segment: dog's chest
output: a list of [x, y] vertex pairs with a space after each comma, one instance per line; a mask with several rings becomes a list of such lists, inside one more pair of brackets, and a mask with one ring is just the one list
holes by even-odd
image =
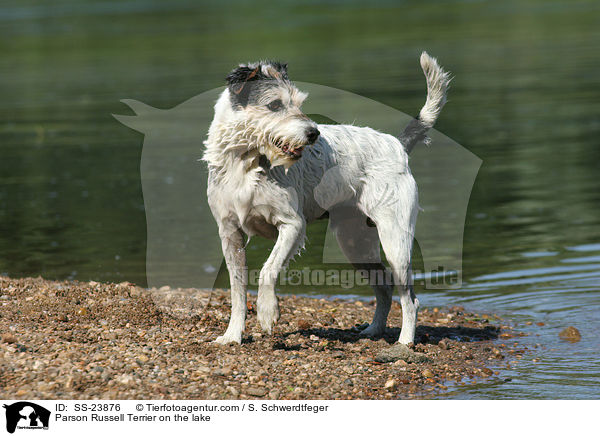
[[[281, 223], [281, 218], [285, 216], [289, 201], [281, 200], [289, 195], [286, 189], [269, 180], [263, 176], [259, 176], [259, 180], [253, 179], [223, 180], [215, 181], [210, 188], [209, 202], [215, 216], [219, 220], [223, 222], [228, 221], [235, 226], [242, 229], [247, 235], [258, 235], [270, 239], [276, 239], [278, 234], [277, 226]], [[285, 207], [279, 207], [283, 203]]]
[[278, 222], [276, 213], [271, 202], [265, 199], [260, 190], [252, 190], [237, 197], [237, 201], [230, 205], [234, 208], [237, 220], [244, 232], [248, 235], [258, 235], [270, 239], [276, 239], [278, 234], [277, 227]]

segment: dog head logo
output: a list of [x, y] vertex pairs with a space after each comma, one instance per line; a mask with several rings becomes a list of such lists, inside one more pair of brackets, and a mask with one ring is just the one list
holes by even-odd
[[[207, 167], [200, 161], [204, 151], [202, 142], [215, 116], [215, 105], [226, 104], [234, 117], [253, 111], [263, 114], [269, 126], [287, 122], [276, 99], [282, 99], [281, 105], [293, 105], [295, 111], [301, 102], [303, 111], [313, 119], [328, 119], [338, 123], [369, 126], [382, 132], [399, 133], [413, 118], [395, 109], [367, 98], [341, 90], [309, 83], [296, 82], [294, 86], [311, 96], [303, 102], [300, 94], [294, 103], [291, 90], [288, 96], [272, 95], [260, 101], [253, 95], [259, 83], [252, 74], [259, 65], [249, 65], [248, 69], [234, 70], [227, 86], [200, 94], [169, 110], [156, 109], [134, 100], [123, 100], [136, 115], [113, 115], [123, 124], [145, 134], [140, 167], [147, 223], [147, 248], [146, 265], [148, 286], [158, 288], [165, 285], [182, 288], [212, 288], [223, 261], [218, 230], [207, 201]], [[424, 280], [427, 288], [447, 288], [461, 285], [463, 231], [470, 193], [481, 163], [479, 158], [446, 136], [432, 129], [428, 132], [432, 140], [428, 146], [418, 146], [411, 152], [410, 167], [419, 189], [419, 204], [423, 210], [417, 221], [415, 236], [423, 261], [423, 269], [415, 268], [417, 280]], [[328, 227], [323, 250], [323, 263], [348, 263], [338, 247], [333, 230]], [[272, 79], [271, 85], [286, 80], [286, 71], [282, 66], [264, 74], [261, 65], [260, 74], [282, 75]], [[300, 137], [301, 128], [292, 123], [291, 129], [299, 135], [298, 140], [307, 143], [309, 139]], [[320, 204], [329, 202], [326, 196], [315, 199]], [[329, 176], [326, 171], [321, 183], [326, 185]], [[322, 192], [331, 194], [331, 190], [316, 190], [315, 196]], [[364, 223], [366, 233], [374, 230]], [[383, 192], [380, 201], [388, 201]], [[306, 121], [298, 115], [301, 124]]]
[[21, 402], [17, 402], [10, 405], [4, 405], [6, 417], [6, 428], [9, 433], [14, 433], [16, 429], [48, 429], [50, 416], [50, 411], [32, 402], [23, 401]]

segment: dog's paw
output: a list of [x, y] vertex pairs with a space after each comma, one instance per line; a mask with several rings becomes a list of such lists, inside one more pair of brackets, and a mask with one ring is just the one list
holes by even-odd
[[385, 332], [385, 326], [375, 325], [377, 324], [372, 324], [368, 326], [368, 327], [361, 331], [359, 335], [362, 337], [375, 337], [382, 336]]
[[272, 334], [273, 327], [279, 318], [280, 314], [278, 304], [276, 299], [275, 301], [268, 305], [264, 304], [258, 305], [257, 317], [260, 325], [264, 333], [268, 334]]
[[241, 338], [242, 340], [241, 334], [231, 334], [227, 332], [223, 335], [218, 337], [214, 342], [220, 344], [224, 345], [230, 343], [236, 343], [241, 344]]

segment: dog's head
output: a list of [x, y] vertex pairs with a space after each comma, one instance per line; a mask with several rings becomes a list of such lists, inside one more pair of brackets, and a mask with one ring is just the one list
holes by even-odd
[[227, 76], [230, 106], [235, 116], [253, 138], [247, 142], [249, 147], [255, 147], [270, 160], [272, 165], [283, 165], [287, 168], [300, 158], [304, 147], [314, 144], [320, 135], [316, 124], [301, 111], [301, 106], [307, 95], [296, 88], [288, 78], [287, 65], [282, 63], [261, 61], [262, 62], [240, 65]]

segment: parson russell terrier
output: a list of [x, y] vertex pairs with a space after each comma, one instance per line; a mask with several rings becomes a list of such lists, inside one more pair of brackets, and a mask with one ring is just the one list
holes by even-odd
[[[257, 305], [258, 321], [268, 335], [280, 316], [274, 285], [280, 270], [304, 247], [306, 224], [328, 213], [342, 218], [331, 223], [341, 249], [356, 268], [366, 267], [360, 260], [366, 252], [379, 254], [380, 242], [392, 270], [394, 282], [373, 286], [377, 302], [372, 324], [360, 333], [371, 337], [383, 334], [391, 304], [394, 284], [399, 287], [403, 321], [399, 342], [407, 344], [414, 341], [419, 303], [413, 291], [411, 256], [418, 205], [417, 187], [408, 165], [408, 154], [419, 141], [427, 141], [426, 133], [434, 124], [445, 102], [450, 76], [425, 51], [419, 59], [427, 81], [427, 99], [417, 118], [411, 121], [399, 138], [365, 127], [317, 124], [302, 112], [301, 105], [307, 96], [289, 81], [286, 64], [264, 61], [241, 65], [227, 76], [227, 87], [216, 102], [214, 118], [210, 127], [203, 158], [208, 164], [208, 201], [218, 226], [223, 252], [230, 276], [232, 313], [226, 332], [215, 340], [219, 343], [241, 342], [245, 325], [247, 276], [245, 249], [245, 236], [259, 235], [276, 241], [272, 251], [260, 272]], [[376, 226], [378, 237], [365, 238], [358, 231], [367, 222]], [[366, 269], [385, 271], [385, 266], [379, 262], [367, 265]]]

